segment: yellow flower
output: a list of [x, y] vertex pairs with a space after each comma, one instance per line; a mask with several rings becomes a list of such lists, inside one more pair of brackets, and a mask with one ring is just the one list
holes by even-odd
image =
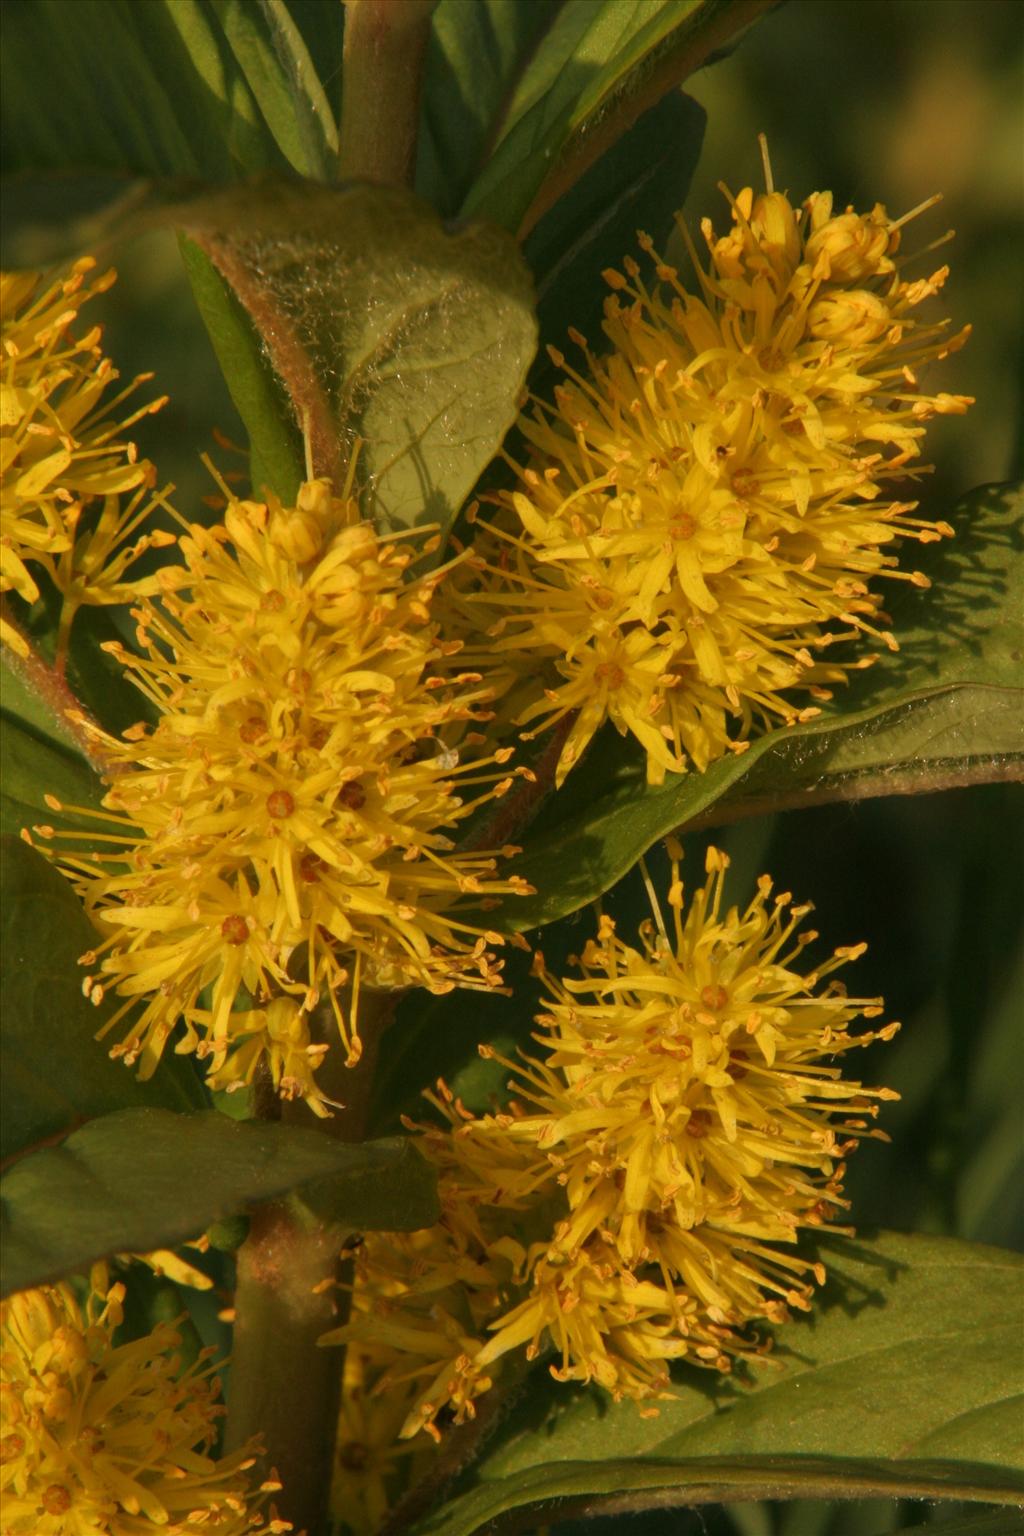
[[408, 535], [378, 536], [350, 501], [332, 497], [326, 481], [303, 485], [293, 509], [230, 498], [223, 528], [190, 527], [180, 540], [185, 566], [170, 572], [163, 601], [136, 609], [138, 651], [110, 646], [159, 715], [156, 725], [132, 727], [120, 741], [92, 729], [109, 765], [108, 812], [84, 856], [68, 843], [59, 855], [104, 937], [84, 962], [93, 968], [85, 987], [94, 999], [113, 988], [123, 1001], [105, 1028], [128, 1018], [127, 1035], [112, 1051], [150, 1075], [179, 1020], [185, 1030], [175, 1049], [198, 1052], [221, 1088], [249, 1082], [262, 1059], [283, 1095], [303, 1095], [320, 1114], [327, 1109], [311, 1078], [325, 1047], [310, 1044], [309, 1012], [324, 999], [353, 1063], [360, 1053], [356, 1017], [360, 987], [492, 988], [500, 977], [490, 946], [502, 939], [459, 919], [458, 904], [525, 889], [518, 878], [497, 879], [493, 854], [457, 851], [451, 835], [476, 809], [511, 786], [506, 750], [480, 757], [477, 723], [489, 717], [478, 673], [454, 673], [429, 611], [441, 569], [406, 580], [407, 566], [423, 549]]
[[[131, 1253], [115, 1255], [122, 1262], [140, 1262], [148, 1268], [158, 1277], [165, 1277], [175, 1285], [204, 1291], [212, 1288], [213, 1282], [205, 1272], [189, 1262], [181, 1253], [166, 1249], [159, 1249], [144, 1253]], [[210, 1248], [209, 1238], [204, 1234], [200, 1238], [187, 1242], [183, 1246], [205, 1254]]]
[[[532, 1203], [519, 1188], [524, 1161], [520, 1153], [495, 1139], [485, 1142], [434, 1127], [424, 1128], [423, 1151], [437, 1165], [442, 1216], [435, 1227], [411, 1233], [369, 1233], [356, 1255], [351, 1314], [347, 1324], [322, 1336], [320, 1345], [346, 1344], [351, 1351], [371, 1353], [375, 1366], [375, 1390], [401, 1411], [398, 1421], [402, 1436], [409, 1439], [424, 1430], [437, 1439], [436, 1418], [449, 1409], [456, 1423], [475, 1417], [477, 1398], [492, 1385], [492, 1377], [475, 1363], [485, 1344], [487, 1326], [502, 1312], [503, 1299], [522, 1278], [528, 1252], [513, 1230]], [[476, 1124], [441, 1084], [443, 1099], [431, 1099], [460, 1124]]]
[[802, 1228], [837, 1230], [845, 1156], [872, 1128], [878, 1102], [897, 1095], [843, 1079], [839, 1059], [856, 1047], [892, 1037], [898, 1025], [853, 1033], [853, 1023], [880, 1014], [878, 999], [851, 999], [830, 975], [864, 948], [841, 949], [808, 972], [798, 962], [815, 932], [796, 933], [809, 907], [796, 907], [764, 877], [747, 909], [722, 908], [725, 855], [709, 851], [706, 880], [685, 906], [676, 844], [671, 843], [670, 934], [652, 892], [654, 919], [641, 929], [639, 948], [624, 944], [607, 918], [581, 956], [582, 979], [556, 979], [537, 961], [552, 1002], [538, 1020], [543, 1058], [512, 1063], [514, 1099], [506, 1112], [474, 1118], [450, 1097], [434, 1099], [449, 1125], [425, 1131], [424, 1150], [437, 1167], [444, 1217], [441, 1226], [414, 1238], [376, 1235], [369, 1240], [353, 1320], [338, 1336], [417, 1355], [415, 1370], [430, 1382], [405, 1424], [410, 1434], [450, 1405], [456, 1420], [468, 1416], [504, 1356], [524, 1349], [528, 1360], [553, 1349], [555, 1379], [598, 1382], [617, 1398], [656, 1399], [667, 1391], [672, 1360], [728, 1371], [733, 1357], [759, 1355], [766, 1347], [749, 1325], [785, 1321], [792, 1306], [805, 1310], [822, 1266], [790, 1251]]
[[404, 1358], [396, 1350], [351, 1346], [346, 1354], [331, 1508], [344, 1536], [371, 1536], [379, 1530], [396, 1496], [425, 1473], [435, 1452], [434, 1442], [420, 1433], [412, 1440], [400, 1438], [403, 1425], [417, 1393], [415, 1380], [394, 1372], [393, 1367]]
[[854, 1020], [879, 1016], [880, 999], [851, 999], [828, 975], [863, 952], [865, 945], [842, 949], [805, 975], [796, 965], [815, 932], [796, 933], [810, 906], [796, 906], [764, 876], [747, 910], [721, 908], [726, 856], [709, 850], [706, 881], [685, 910], [677, 844], [672, 844], [671, 936], [654, 902], [655, 921], [641, 928], [639, 949], [623, 943], [606, 916], [581, 956], [582, 980], [558, 980], [536, 963], [553, 1001], [540, 1019], [546, 1056], [517, 1067], [517, 1091], [533, 1108], [508, 1127], [508, 1135], [549, 1161], [566, 1192], [569, 1210], [552, 1249], [570, 1259], [595, 1236], [601, 1237], [629, 1270], [648, 1263], [682, 1280], [719, 1321], [739, 1326], [765, 1313], [765, 1294], [778, 1294], [791, 1304], [802, 1304], [772, 1243], [792, 1243], [803, 1226], [821, 1227], [841, 1201], [842, 1158], [869, 1129], [880, 1101], [897, 1095], [844, 1080], [837, 1058], [876, 1039], [890, 1039], [898, 1026], [851, 1034]]
[[160, 1324], [146, 1337], [115, 1345], [114, 1334], [122, 1321], [124, 1286], [109, 1286], [104, 1268], [93, 1270], [87, 1300], [80, 1306], [70, 1285], [47, 1286], [17, 1294], [2, 1304], [0, 1480], [5, 1536], [137, 1536], [156, 1528], [180, 1532], [200, 1528], [223, 1536], [290, 1531], [290, 1524], [259, 1513], [275, 1483], [254, 1487], [247, 1475], [256, 1458], [252, 1449], [215, 1459], [210, 1455], [223, 1411], [207, 1350], [193, 1366], [182, 1368], [179, 1333], [169, 1324]]
[[[108, 289], [116, 278], [113, 270], [86, 282], [95, 262], [89, 257], [76, 262], [68, 276], [44, 286], [39, 273], [0, 273], [3, 355], [0, 382], [0, 592], [12, 591], [29, 603], [41, 595], [30, 565], [41, 565], [65, 597], [60, 652], [75, 611], [82, 602], [124, 602], [154, 588], [151, 581], [135, 583], [130, 591], [119, 584], [126, 566], [151, 545], [167, 543], [167, 534], [142, 534], [130, 547], [125, 544], [152, 514], [161, 497], [147, 494], [155, 475], [152, 464], [138, 459], [135, 445], [120, 436], [143, 416], [161, 408], [162, 399], [135, 409], [119, 420], [120, 408], [142, 379], [111, 398], [105, 398], [118, 375], [101, 351], [99, 326], [76, 338], [70, 331], [83, 303]], [[4, 624], [3, 639], [24, 655], [26, 644], [12, 625]], [[94, 527], [89, 505], [100, 498], [104, 506]], [[134, 492], [127, 508], [121, 508], [120, 495]]]
[[[511, 1349], [524, 1348], [529, 1361], [552, 1348], [558, 1359], [549, 1369], [556, 1381], [596, 1382], [617, 1401], [627, 1398], [637, 1401], [670, 1397], [669, 1362], [681, 1360], [726, 1372], [731, 1368], [731, 1356], [760, 1354], [765, 1347], [745, 1341], [712, 1315], [696, 1296], [664, 1274], [648, 1269], [638, 1274], [624, 1267], [615, 1252], [601, 1239], [595, 1239], [566, 1260], [553, 1248], [536, 1262], [529, 1291], [520, 1302], [491, 1323], [492, 1336], [473, 1362], [477, 1371], [488, 1368]], [[640, 1410], [646, 1415], [657, 1414], [657, 1408]]]
[[[899, 226], [883, 210], [833, 215], [830, 194], [814, 194], [799, 212], [773, 190], [756, 198], [749, 187], [731, 200], [732, 229], [721, 239], [703, 222], [712, 263], [705, 273], [690, 245], [702, 297], [694, 296], [642, 236], [658, 282], [649, 287], [634, 259], [604, 275], [612, 290], [603, 324], [612, 352], [600, 358], [572, 331], [585, 360], [578, 371], [551, 349], [568, 380], [519, 424], [531, 451], [516, 488], [495, 497], [500, 512], [477, 545], [476, 580], [455, 600], [465, 623], [485, 624], [500, 665], [526, 675], [517, 698], [520, 723], [548, 726], [577, 712], [557, 766], [560, 783], [606, 718], [642, 743], [651, 781], [744, 748], [752, 728], [809, 719], [851, 670], [875, 658], [835, 659], [829, 647], [864, 636], [895, 649], [873, 579], [896, 576], [927, 587], [923, 574], [896, 569], [899, 540], [927, 542], [952, 533], [947, 523], [919, 520], [905, 494], [929, 417], [967, 409], [968, 398], [922, 391], [919, 368], [959, 347], [967, 337], [916, 317], [917, 305], [941, 290], [948, 268], [916, 282], [903, 278]], [[551, 669], [548, 689], [528, 679], [543, 657]], [[812, 702], [793, 702], [794, 688]]]

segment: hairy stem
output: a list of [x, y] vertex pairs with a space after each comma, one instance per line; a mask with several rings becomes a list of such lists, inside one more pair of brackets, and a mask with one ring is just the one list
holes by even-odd
[[[345, 1229], [315, 1222], [296, 1200], [263, 1204], [253, 1212], [249, 1235], [238, 1252], [233, 1348], [225, 1448], [237, 1449], [259, 1434], [269, 1463], [284, 1484], [278, 1503], [283, 1515], [311, 1535], [324, 1527], [330, 1490], [343, 1363], [341, 1350], [318, 1348], [318, 1337], [341, 1321], [347, 1293], [337, 1291]], [[380, 1034], [391, 1019], [392, 995], [363, 993], [360, 1004], [360, 1032], [365, 1048], [356, 1068], [345, 1070], [343, 1052], [336, 1037], [318, 1076], [327, 1093], [344, 1106], [330, 1120], [316, 1121], [302, 1103], [277, 1104], [258, 1094], [257, 1104], [264, 1116], [300, 1122], [344, 1141], [360, 1141], [364, 1136]]]
[[378, 183], [412, 186], [414, 174], [422, 72], [432, 13], [438, 0], [345, 0], [342, 101], [338, 171], [340, 179], [362, 179]]

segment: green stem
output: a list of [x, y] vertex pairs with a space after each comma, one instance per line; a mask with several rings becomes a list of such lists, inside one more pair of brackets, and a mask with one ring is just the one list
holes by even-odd
[[[297, 1201], [285, 1200], [262, 1205], [253, 1212], [249, 1234], [237, 1255], [234, 1331], [225, 1445], [228, 1450], [238, 1449], [258, 1434], [265, 1448], [267, 1463], [277, 1471], [283, 1486], [278, 1505], [297, 1531], [315, 1532], [325, 1527], [332, 1474], [343, 1362], [340, 1350], [318, 1348], [318, 1337], [341, 1322], [347, 1293], [338, 1291], [341, 1246], [348, 1233], [343, 1228], [316, 1223]], [[392, 995], [363, 993], [360, 1002], [360, 1033], [365, 1049], [357, 1067], [344, 1069], [344, 1054], [336, 1037], [318, 1076], [329, 1095], [345, 1105], [331, 1120], [315, 1121], [303, 1103], [260, 1102], [264, 1116], [296, 1121], [351, 1143], [364, 1137], [380, 1034], [391, 1018]]]
[[243, 1447], [255, 1433], [261, 1437], [269, 1464], [282, 1479], [281, 1512], [300, 1530], [315, 1532], [323, 1524], [329, 1492], [340, 1381], [337, 1364], [330, 1351], [318, 1349], [316, 1340], [336, 1322], [332, 1289], [342, 1236], [331, 1229], [306, 1226], [287, 1202], [272, 1202], [253, 1212], [249, 1235], [237, 1254], [236, 1312], [225, 1445], [228, 1451]]
[[414, 175], [422, 73], [432, 14], [438, 0], [345, 0], [345, 29], [343, 55], [343, 85], [338, 172], [341, 179], [362, 179], [379, 183], [412, 186]]

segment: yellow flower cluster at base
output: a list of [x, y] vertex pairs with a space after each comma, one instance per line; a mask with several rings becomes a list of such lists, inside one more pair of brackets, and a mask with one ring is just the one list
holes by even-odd
[[518, 877], [497, 878], [494, 853], [458, 851], [450, 834], [479, 807], [509, 788], [517, 771], [504, 769], [512, 749], [485, 753], [477, 726], [490, 718], [478, 673], [456, 673], [429, 609], [442, 569], [407, 580], [407, 568], [425, 549], [412, 535], [378, 535], [350, 499], [333, 496], [326, 480], [303, 485], [293, 508], [230, 498], [223, 527], [188, 526], [180, 541], [184, 564], [168, 571], [164, 599], [136, 609], [138, 650], [110, 646], [158, 716], [115, 739], [83, 721], [108, 765], [107, 810], [95, 833], [63, 834], [58, 859], [77, 887], [103, 938], [84, 960], [92, 969], [85, 988], [96, 1002], [109, 990], [122, 1000], [103, 1030], [126, 1020], [126, 1035], [112, 1050], [149, 1076], [180, 1022], [185, 1030], [174, 1047], [205, 1059], [212, 1086], [230, 1089], [251, 1082], [261, 1061], [268, 1064], [277, 1091], [328, 1112], [313, 1076], [327, 1046], [312, 1033], [311, 1013], [321, 1003], [353, 1063], [359, 1058], [358, 1000], [360, 989], [495, 987], [501, 976], [492, 949], [502, 938], [459, 919], [459, 906], [527, 889]]
[[330, 1505], [341, 1536], [376, 1536], [401, 1490], [413, 1486], [427, 1473], [436, 1453], [436, 1444], [423, 1433], [403, 1440], [400, 1433], [417, 1394], [415, 1378], [404, 1377], [393, 1369], [399, 1357], [393, 1349], [353, 1346], [346, 1351], [340, 1415]]
[[582, 979], [556, 979], [536, 962], [551, 999], [537, 1036], [545, 1055], [512, 1063], [514, 1099], [505, 1113], [474, 1117], [447, 1093], [435, 1099], [449, 1126], [425, 1131], [424, 1150], [438, 1168], [443, 1214], [439, 1227], [411, 1235], [372, 1235], [361, 1254], [352, 1319], [326, 1340], [393, 1352], [384, 1381], [418, 1384], [404, 1433], [430, 1426], [442, 1410], [468, 1418], [504, 1356], [523, 1349], [528, 1359], [553, 1350], [555, 1379], [598, 1382], [616, 1398], [651, 1400], [668, 1390], [670, 1363], [682, 1360], [727, 1371], [734, 1356], [755, 1356], [766, 1347], [749, 1325], [784, 1321], [793, 1307], [805, 1310], [822, 1266], [790, 1251], [802, 1228], [836, 1230], [845, 1156], [872, 1128], [878, 1102], [897, 1095], [843, 1079], [838, 1059], [854, 1048], [891, 1038], [898, 1026], [852, 1034], [852, 1022], [880, 1014], [878, 999], [851, 999], [829, 975], [864, 949], [841, 949], [807, 974], [796, 963], [815, 932], [796, 933], [810, 907], [796, 907], [764, 877], [746, 911], [722, 906], [726, 857], [711, 849], [705, 882], [685, 906], [677, 845], [671, 843], [670, 932], [656, 900], [637, 949], [622, 942], [607, 918], [581, 956]]
[[895, 650], [875, 579], [899, 577], [927, 587], [925, 575], [896, 568], [900, 540], [931, 541], [953, 532], [947, 524], [918, 519], [905, 491], [924, 471], [915, 463], [928, 419], [968, 408], [968, 398], [922, 390], [920, 368], [960, 346], [968, 334], [916, 318], [917, 306], [940, 291], [948, 268], [914, 281], [903, 277], [899, 227], [878, 205], [869, 214], [833, 213], [831, 194], [813, 194], [799, 211], [779, 192], [755, 196], [749, 187], [730, 200], [733, 227], [721, 238], [703, 221], [711, 268], [706, 272], [689, 245], [702, 295], [690, 292], [642, 236], [658, 282], [648, 287], [635, 260], [604, 275], [612, 290], [603, 324], [612, 352], [595, 357], [582, 335], [570, 333], [585, 357], [579, 371], [550, 349], [568, 380], [519, 424], [531, 452], [515, 488], [492, 497], [499, 509], [476, 545], [475, 577], [453, 602], [453, 633], [487, 628], [492, 656], [470, 642], [472, 655], [511, 691], [507, 713], [538, 730], [570, 717], [556, 776], [560, 784], [605, 719], [642, 744], [650, 782], [743, 749], [753, 728], [810, 720], [852, 670], [874, 661], [876, 652], [852, 658], [840, 643], [863, 638]]
[[262, 1510], [278, 1483], [255, 1484], [249, 1475], [257, 1456], [254, 1448], [216, 1459], [210, 1455], [223, 1411], [207, 1350], [188, 1368], [182, 1364], [179, 1333], [161, 1322], [149, 1336], [115, 1344], [113, 1336], [123, 1320], [124, 1286], [110, 1285], [102, 1265], [93, 1270], [86, 1300], [81, 1305], [68, 1283], [18, 1293], [0, 1305], [0, 1481], [3, 1536], [140, 1536], [157, 1528], [171, 1536], [200, 1532], [228, 1536], [260, 1531], [266, 1536], [291, 1531], [291, 1525]]
[[[29, 603], [39, 600], [40, 590], [31, 567], [42, 567], [64, 598], [57, 655], [63, 657], [73, 616], [82, 603], [127, 603], [157, 589], [153, 577], [124, 583], [125, 570], [146, 550], [173, 542], [169, 533], [147, 527], [164, 498], [152, 491], [156, 471], [121, 434], [165, 403], [162, 399], [134, 409], [119, 420], [120, 408], [143, 379], [107, 399], [118, 375], [100, 347], [101, 329], [95, 326], [76, 338], [70, 329], [83, 303], [109, 289], [116, 277], [113, 270], [87, 281], [95, 260], [85, 257], [74, 264], [68, 276], [45, 286], [38, 272], [0, 273], [0, 593], [12, 591]], [[28, 649], [17, 628], [0, 620], [0, 639], [24, 656]], [[102, 501], [98, 516], [91, 508]]]

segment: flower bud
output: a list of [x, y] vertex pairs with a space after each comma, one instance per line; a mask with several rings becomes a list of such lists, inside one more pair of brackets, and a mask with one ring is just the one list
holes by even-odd
[[894, 265], [888, 254], [896, 245], [896, 238], [891, 234], [888, 220], [883, 206], [877, 203], [870, 214], [862, 215], [850, 211], [829, 219], [816, 228], [807, 241], [805, 251], [807, 260], [818, 269], [818, 274], [835, 283], [852, 283], [893, 271]]
[[808, 323], [811, 334], [820, 339], [855, 347], [867, 345], [884, 335], [893, 323], [892, 315], [882, 299], [866, 290], [856, 290], [828, 292], [811, 305], [808, 316]]

